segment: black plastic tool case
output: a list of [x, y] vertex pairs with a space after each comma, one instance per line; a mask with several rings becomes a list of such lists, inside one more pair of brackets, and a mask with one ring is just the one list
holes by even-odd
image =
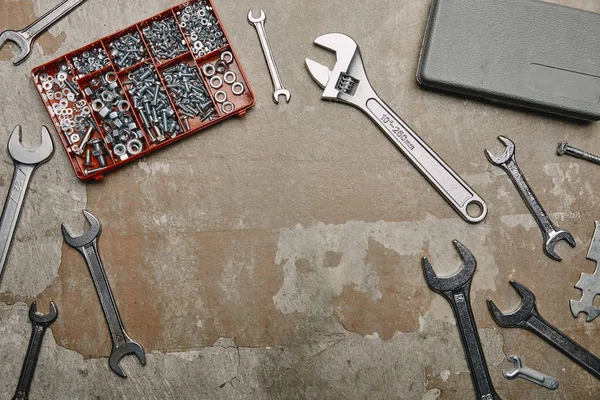
[[423, 85], [585, 120], [600, 120], [600, 14], [593, 13], [535, 0], [433, 0], [418, 68], [417, 79]]

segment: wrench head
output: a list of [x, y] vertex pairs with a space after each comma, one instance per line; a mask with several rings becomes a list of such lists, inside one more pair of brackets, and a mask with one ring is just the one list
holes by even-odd
[[33, 165], [40, 165], [48, 161], [52, 157], [54, 150], [53, 143], [48, 129], [44, 126], [42, 128], [42, 141], [40, 146], [34, 149], [24, 147], [21, 143], [22, 131], [21, 126], [16, 126], [9, 139], [8, 146], [9, 155], [16, 161], [22, 164]]
[[113, 372], [122, 377], [125, 378], [127, 377], [122, 369], [119, 364], [124, 357], [128, 355], [135, 355], [138, 359], [141, 365], [145, 365], [146, 361], [145, 352], [141, 345], [134, 341], [129, 338], [126, 343], [118, 347], [113, 349], [109, 359], [109, 365]]
[[515, 328], [522, 327], [521, 325], [526, 322], [532, 315], [537, 314], [536, 299], [533, 293], [523, 285], [515, 281], [509, 282], [522, 298], [522, 303], [517, 310], [509, 314], [502, 313], [492, 300], [488, 298], [488, 306], [493, 317], [497, 324], [505, 328]]
[[576, 247], [576, 243], [573, 237], [569, 232], [562, 230], [556, 232], [550, 237], [547, 240], [544, 247], [544, 251], [546, 255], [556, 261], [562, 261], [562, 259], [555, 251], [555, 247], [558, 242], [564, 240], [572, 247]]
[[277, 104], [279, 104], [279, 97], [281, 96], [285, 96], [286, 102], [289, 103], [291, 98], [291, 93], [286, 89], [281, 89], [274, 92], [274, 102]]
[[253, 17], [253, 11], [251, 10], [249, 10], [248, 15], [248, 17], [247, 17], [250, 24], [255, 24], [263, 22], [266, 20], [266, 16], [263, 10], [261, 8], [260, 13], [260, 14], [258, 18]]
[[509, 362], [510, 361], [514, 364], [514, 368], [512, 371], [508, 371], [504, 370], [503, 375], [505, 378], [510, 380], [515, 379], [518, 377], [520, 371], [523, 367], [523, 363], [520, 357], [513, 355], [512, 355], [508, 357]]
[[58, 312], [56, 306], [54, 302], [50, 302], [50, 314], [44, 314], [37, 312], [37, 303], [33, 302], [30, 308], [29, 313], [29, 317], [32, 323], [35, 325], [46, 327], [50, 326], [56, 320], [58, 316]]
[[101, 223], [93, 214], [88, 211], [84, 210], [83, 213], [89, 223], [90, 227], [86, 233], [79, 237], [73, 237], [70, 232], [65, 223], [62, 224], [62, 232], [65, 242], [70, 246], [77, 249], [80, 249], [92, 243], [98, 239], [101, 233]]
[[8, 40], [16, 44], [20, 49], [20, 53], [13, 61], [13, 65], [17, 66], [23, 62], [27, 58], [30, 53], [31, 49], [31, 45], [30, 41], [26, 40], [21, 33], [13, 30], [4, 30], [0, 35], [0, 47], [1, 49]]
[[[329, 33], [318, 37], [313, 41], [316, 45], [336, 53], [336, 63], [332, 71], [325, 66], [310, 59], [305, 60], [306, 66], [311, 76], [324, 90], [322, 98], [328, 100], [343, 100], [345, 95], [353, 96], [357, 86], [363, 81], [368, 81], [366, 75], [360, 54], [360, 50], [358, 44], [350, 37], [341, 33]], [[353, 82], [353, 90], [348, 90], [347, 86], [341, 84], [346, 82]], [[341, 78], [346, 78], [345, 81]]]
[[503, 154], [499, 156], [494, 156], [490, 151], [486, 149], [485, 153], [490, 163], [495, 164], [493, 165], [499, 166], [504, 164], [514, 157], [515, 153], [515, 144], [509, 138], [502, 136], [497, 137], [506, 147], [506, 148]]
[[450, 292], [461, 288], [470, 283], [476, 269], [477, 263], [475, 258], [469, 250], [463, 245], [459, 241], [455, 240], [453, 242], [463, 261], [461, 269], [453, 275], [448, 277], [438, 277], [427, 257], [423, 257], [423, 266], [427, 283], [430, 288], [437, 293]]

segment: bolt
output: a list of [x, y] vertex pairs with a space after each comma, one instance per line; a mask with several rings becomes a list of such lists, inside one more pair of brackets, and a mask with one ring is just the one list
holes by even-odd
[[87, 149], [85, 155], [85, 161], [84, 166], [89, 167], [92, 165], [91, 159], [92, 155], [92, 151], [89, 149]]
[[103, 170], [107, 167], [99, 167], [101, 168], [91, 169], [85, 169], [84, 172], [85, 176], [90, 175]]
[[595, 155], [591, 153], [575, 148], [571, 146], [565, 141], [559, 143], [557, 150], [557, 155], [563, 155], [565, 154], [591, 162], [596, 164], [600, 164], [600, 156]]
[[106, 149], [101, 139], [95, 139], [91, 141], [90, 140], [89, 144], [92, 148], [92, 154], [95, 156], [99, 163], [102, 168], [105, 168], [107, 165], [105, 154], [106, 154]]

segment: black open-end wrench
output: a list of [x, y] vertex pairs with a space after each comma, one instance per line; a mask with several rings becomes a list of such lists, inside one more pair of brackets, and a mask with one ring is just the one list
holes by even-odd
[[106, 276], [105, 271], [98, 250], [97, 241], [101, 233], [101, 225], [98, 219], [88, 211], [83, 211], [85, 216], [90, 225], [89, 230], [81, 237], [73, 238], [65, 224], [62, 224], [62, 232], [66, 243], [70, 246], [78, 250], [84, 257], [87, 262], [95, 287], [109, 327], [113, 344], [113, 348], [109, 360], [109, 367], [119, 376], [126, 378], [126, 376], [119, 364], [122, 358], [127, 355], [132, 354], [136, 356], [142, 365], [146, 364], [145, 352], [141, 345], [133, 340], [125, 331], [119, 312]]
[[457, 322], [461, 338], [477, 395], [476, 400], [499, 400], [500, 398], [494, 389], [481, 344], [470, 302], [470, 287], [477, 265], [476, 260], [469, 250], [455, 239], [454, 244], [463, 261], [463, 266], [457, 273], [449, 277], [443, 278], [438, 277], [429, 261], [425, 256], [423, 260], [423, 266], [427, 283], [431, 289], [445, 298], [450, 304], [453, 309]]
[[510, 281], [513, 288], [519, 293], [523, 300], [521, 306], [514, 312], [510, 314], [505, 314], [501, 312], [492, 300], [488, 300], [488, 304], [491, 314], [499, 326], [506, 328], [519, 328], [529, 330], [550, 344], [598, 379], [600, 379], [600, 359], [599, 359], [567, 336], [562, 332], [551, 325], [541, 317], [537, 309], [535, 296], [531, 291], [521, 284], [515, 281]]
[[31, 337], [17, 388], [14, 396], [11, 400], [27, 400], [29, 391], [31, 386], [45, 333], [48, 327], [57, 319], [58, 315], [57, 308], [53, 302], [50, 303], [50, 313], [45, 315], [38, 312], [35, 301], [30, 307], [29, 316], [33, 326]]

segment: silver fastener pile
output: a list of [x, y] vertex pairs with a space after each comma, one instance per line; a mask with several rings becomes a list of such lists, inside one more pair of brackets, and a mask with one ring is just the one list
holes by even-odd
[[103, 48], [99, 47], [98, 48], [85, 51], [78, 55], [73, 57], [72, 61], [73, 65], [76, 69], [80, 76], [91, 74], [93, 72], [101, 69], [106, 66], [110, 65], [110, 61], [107, 56]]
[[197, 56], [202, 56], [227, 45], [227, 40], [219, 25], [216, 17], [211, 6], [204, 0], [184, 6], [183, 10], [177, 12], [177, 14], [180, 26], [189, 40], [192, 48], [192, 52]]
[[147, 53], [143, 42], [138, 32], [135, 32], [124, 35], [110, 43], [109, 47], [110, 51], [110, 55], [115, 65], [120, 69], [125, 69], [131, 67], [147, 58]]
[[217, 116], [213, 103], [204, 85], [197, 69], [190, 67], [187, 63], [182, 62], [164, 70], [163, 74], [167, 87], [175, 101], [179, 113], [182, 117], [186, 130], [190, 130], [189, 121], [199, 116], [201, 121], [211, 120]]
[[188, 51], [186, 43], [173, 17], [154, 22], [150, 26], [143, 28], [143, 34], [150, 46], [153, 55], [160, 60], [169, 60]]
[[173, 137], [182, 131], [167, 94], [153, 66], [145, 65], [134, 71], [128, 74], [128, 80], [124, 84], [130, 87], [128, 91], [132, 99], [134, 108], [138, 111], [140, 118], [143, 122], [151, 142], [159, 142], [164, 141], [166, 135]]

